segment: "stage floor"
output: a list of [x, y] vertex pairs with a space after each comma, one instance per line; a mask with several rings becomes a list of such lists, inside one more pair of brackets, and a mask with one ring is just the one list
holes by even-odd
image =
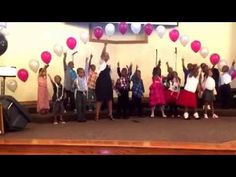
[[0, 140], [21, 139], [52, 139], [79, 140], [117, 140], [140, 141], [152, 141], [185, 142], [208, 143], [222, 143], [236, 140], [236, 117], [222, 117], [218, 119], [210, 119], [208, 120], [204, 119], [196, 120], [192, 118], [191, 120], [185, 120], [178, 118], [131, 118], [126, 120], [122, 119], [117, 119], [113, 121], [106, 119], [102, 119], [96, 122], [91, 119], [84, 123], [79, 123], [74, 121], [68, 122], [65, 124], [54, 125], [51, 123], [30, 123], [24, 130], [17, 132], [10, 132], [0, 136]]

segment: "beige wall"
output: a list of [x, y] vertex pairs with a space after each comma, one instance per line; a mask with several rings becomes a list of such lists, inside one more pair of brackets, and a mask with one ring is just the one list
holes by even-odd
[[[37, 75], [29, 69], [28, 62], [32, 59], [37, 59], [43, 67], [40, 57], [41, 52], [48, 49], [52, 54], [53, 57], [48, 71], [51, 75], [60, 74], [63, 78], [63, 72], [62, 57], [58, 57], [54, 54], [53, 49], [54, 44], [58, 43], [63, 44], [64, 48], [66, 48], [65, 41], [70, 36], [74, 36], [77, 40], [77, 49], [79, 53], [75, 58], [75, 67], [84, 66], [85, 57], [93, 53], [94, 57], [94, 63], [98, 64], [100, 55], [103, 45], [100, 43], [91, 43], [83, 44], [79, 38], [81, 32], [89, 30], [86, 28], [80, 28], [62, 23], [8, 23], [8, 30], [10, 34], [7, 37], [9, 45], [8, 49], [4, 55], [0, 56], [0, 65], [9, 66], [15, 66], [18, 68], [26, 68], [29, 72], [29, 79], [24, 83], [17, 78], [18, 87], [14, 94], [6, 88], [6, 93], [21, 101], [37, 100]], [[109, 62], [113, 69], [112, 76], [115, 80], [117, 78], [116, 69], [116, 64], [119, 60], [123, 66], [131, 62], [135, 65], [138, 64], [141, 69], [146, 91], [145, 95], [147, 96], [149, 92], [148, 88], [151, 82], [151, 77], [152, 69], [155, 63], [155, 50], [158, 49], [159, 56], [162, 60], [162, 72], [164, 76], [166, 73], [166, 67], [165, 62], [168, 61], [171, 66], [175, 67], [175, 60], [174, 47], [178, 48], [178, 58], [177, 70], [182, 79], [183, 75], [181, 67], [181, 60], [182, 56], [186, 59], [186, 63], [190, 62], [199, 64], [205, 62], [210, 64], [208, 58], [204, 59], [197, 53], [196, 55], [191, 49], [189, 44], [184, 48], [178, 41], [175, 43], [171, 42], [167, 32], [162, 40], [154, 32], [149, 38], [148, 44], [137, 44], [109, 45], [108, 50], [110, 53], [111, 59]], [[190, 41], [197, 39], [201, 41], [202, 45], [208, 47], [210, 53], [214, 52], [219, 53], [221, 57], [231, 63], [236, 56], [234, 49], [236, 44], [234, 40], [236, 36], [236, 23], [180, 23], [178, 28], [181, 34], [189, 35]], [[49, 88], [50, 94], [53, 92], [49, 81]], [[73, 51], [68, 50], [69, 56]]]

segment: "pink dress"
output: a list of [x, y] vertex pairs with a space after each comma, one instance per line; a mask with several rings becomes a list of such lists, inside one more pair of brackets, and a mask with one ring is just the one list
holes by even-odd
[[156, 76], [154, 77], [153, 78], [153, 82], [150, 87], [149, 90], [150, 90], [149, 95], [149, 103], [151, 107], [158, 105], [164, 105], [166, 104], [165, 95], [165, 90], [164, 86], [162, 82], [162, 77]]
[[39, 77], [38, 80], [38, 92], [37, 107], [37, 112], [38, 112], [43, 109], [47, 109], [51, 108], [49, 106], [49, 97], [47, 85], [47, 78], [45, 77]]

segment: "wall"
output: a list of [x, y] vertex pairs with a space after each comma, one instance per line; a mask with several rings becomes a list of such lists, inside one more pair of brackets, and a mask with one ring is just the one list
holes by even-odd
[[[93, 63], [98, 64], [101, 51], [104, 46], [100, 43], [91, 43], [83, 44], [79, 39], [80, 33], [88, 30], [88, 28], [72, 26], [64, 23], [8, 23], [8, 29], [9, 34], [7, 38], [9, 45], [8, 49], [4, 55], [0, 56], [0, 66], [16, 66], [18, 69], [25, 68], [29, 71], [29, 78], [25, 83], [16, 78], [18, 83], [18, 87], [14, 94], [6, 88], [6, 93], [13, 96], [20, 101], [28, 101], [37, 99], [37, 74], [30, 70], [27, 63], [32, 59], [37, 59], [43, 67], [40, 57], [41, 52], [45, 50], [49, 50], [53, 56], [48, 72], [53, 76], [59, 73], [63, 78], [63, 64], [62, 57], [58, 57], [54, 54], [53, 49], [54, 44], [59, 43], [66, 47], [65, 41], [69, 36], [73, 36], [78, 40], [77, 49], [79, 53], [75, 58], [75, 67], [84, 66], [85, 57], [93, 53], [94, 57]], [[162, 64], [162, 72], [164, 76], [166, 73], [166, 68], [165, 64], [167, 60], [171, 66], [175, 68], [175, 59], [174, 48], [178, 47], [177, 70], [181, 78], [183, 79], [183, 75], [181, 65], [181, 58], [185, 57], [186, 63], [190, 62], [199, 64], [203, 62], [210, 64], [208, 58], [204, 59], [198, 54], [195, 54], [191, 49], [189, 44], [185, 47], [182, 46], [178, 40], [176, 43], [171, 42], [167, 32], [162, 40], [154, 32], [149, 38], [148, 44], [134, 44], [130, 45], [126, 44], [118, 45], [108, 45], [108, 50], [110, 53], [111, 59], [109, 63], [112, 67], [112, 76], [115, 81], [117, 77], [116, 70], [116, 62], [120, 61], [122, 67], [132, 62], [134, 65], [138, 64], [141, 69], [146, 91], [145, 96], [149, 93], [148, 88], [151, 82], [151, 75], [152, 69], [155, 63], [155, 50], [158, 49], [159, 58], [161, 58]], [[209, 47], [208, 48], [211, 53], [215, 52], [230, 63], [235, 56], [234, 49], [235, 43], [233, 40], [236, 34], [236, 23], [180, 23], [178, 28], [181, 34], [189, 35], [190, 40], [200, 40], [203, 46]], [[71, 55], [73, 51], [68, 51], [68, 62], [71, 58]], [[49, 86], [50, 95], [52, 94], [52, 90], [50, 82], [48, 82]]]

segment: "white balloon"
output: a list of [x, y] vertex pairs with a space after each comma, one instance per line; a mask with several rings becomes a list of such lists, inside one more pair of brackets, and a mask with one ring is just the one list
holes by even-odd
[[89, 41], [89, 34], [86, 32], [82, 32], [84, 33], [81, 33], [80, 37], [81, 41], [85, 44]]
[[10, 91], [15, 92], [15, 91], [17, 88], [17, 82], [16, 81], [11, 79], [12, 80], [8, 80], [7, 83], [7, 87]]
[[209, 52], [208, 48], [204, 47], [202, 49], [201, 47], [200, 54], [203, 58], [206, 58], [208, 56]]
[[32, 71], [36, 73], [38, 71], [39, 67], [39, 62], [36, 60], [30, 60], [29, 62], [29, 66]]
[[180, 42], [184, 47], [188, 44], [189, 40], [189, 37], [185, 35], [182, 35], [180, 38]]
[[161, 25], [157, 27], [156, 30], [157, 33], [160, 38], [164, 38], [163, 37], [166, 31], [166, 28], [163, 26]]
[[111, 23], [107, 24], [105, 27], [105, 31], [106, 35], [110, 37], [110, 36], [114, 35], [115, 31], [115, 26]]
[[131, 23], [131, 29], [134, 34], [138, 34], [141, 30], [141, 24], [139, 23]]
[[61, 56], [63, 52], [63, 47], [59, 44], [55, 44], [53, 48], [53, 49], [55, 53], [58, 57], [62, 57]]
[[6, 28], [2, 28], [0, 31], [4, 36], [8, 36], [10, 33], [8, 29]]

